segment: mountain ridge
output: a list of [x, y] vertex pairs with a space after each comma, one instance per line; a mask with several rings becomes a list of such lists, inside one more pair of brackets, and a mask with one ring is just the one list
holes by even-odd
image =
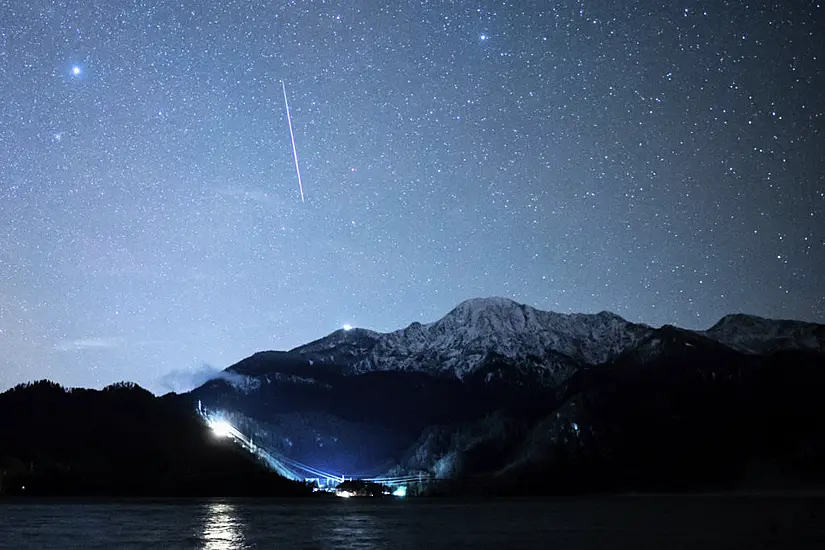
[[[573, 364], [598, 365], [615, 360], [671, 325], [655, 328], [645, 324], [631, 322], [607, 310], [596, 313], [560, 313], [542, 310], [502, 297], [494, 296], [486, 298], [471, 298], [460, 303], [438, 320], [428, 323], [414, 322], [403, 328], [388, 332], [378, 332], [363, 328], [339, 329], [328, 335], [285, 352], [292, 360], [316, 366], [321, 364], [350, 375], [376, 371], [421, 371], [436, 375], [462, 379], [476, 372], [492, 353], [516, 362], [536, 358], [557, 366], [561, 358]], [[685, 335], [701, 335], [740, 352], [756, 354], [785, 349], [811, 350], [821, 353], [825, 352], [825, 325], [789, 320], [774, 320], [738, 313], [724, 316], [708, 330], [677, 329]]]
[[398, 330], [382, 333], [362, 329], [338, 330], [325, 337], [292, 349], [289, 353], [304, 356], [309, 361], [339, 364], [352, 374], [380, 370], [426, 370], [442, 375], [451, 375], [460, 379], [474, 372], [488, 354], [495, 352], [511, 359], [522, 359], [530, 356], [539, 357], [560, 353], [577, 362], [599, 363], [617, 354], [651, 328], [644, 325], [631, 323], [608, 311], [595, 314], [563, 314], [539, 310], [506, 298], [493, 297], [464, 300], [440, 319], [426, 324], [415, 322]]
[[785, 319], [771, 319], [743, 313], [735, 313], [724, 316], [710, 328], [701, 332], [740, 351], [753, 354], [758, 354], [785, 349], [810, 350], [825, 354], [825, 325], [816, 323]]

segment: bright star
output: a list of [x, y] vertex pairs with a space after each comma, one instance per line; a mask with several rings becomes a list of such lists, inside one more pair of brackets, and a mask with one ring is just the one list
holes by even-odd
[[344, 324], [342, 328], [346, 331], [352, 330], [352, 325], [348, 324]]
[[72, 74], [75, 76], [79, 76], [80, 75], [82, 71], [80, 67], [78, 66], [73, 66], [71, 70], [72, 70]]
[[488, 39], [488, 35], [485, 34], [481, 34], [480, 36], [480, 40], [484, 41]]

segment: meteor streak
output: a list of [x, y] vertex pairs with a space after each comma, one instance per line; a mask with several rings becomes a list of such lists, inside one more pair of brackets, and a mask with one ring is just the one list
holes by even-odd
[[289, 128], [295, 164], [301, 199], [302, 203], [304, 202], [304, 196], [297, 152], [289, 108], [286, 89], [283, 81], [281, 81], [282, 85]]

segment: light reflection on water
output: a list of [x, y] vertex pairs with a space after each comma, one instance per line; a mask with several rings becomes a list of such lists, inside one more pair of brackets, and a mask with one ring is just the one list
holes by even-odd
[[385, 547], [382, 543], [387, 543], [383, 536], [388, 526], [379, 521], [375, 516], [362, 513], [353, 512], [330, 517], [329, 520], [320, 525], [317, 531], [317, 541], [323, 548], [342, 548], [351, 549]]
[[638, 497], [473, 500], [435, 499], [388, 500], [356, 499], [260, 499], [93, 502], [78, 503], [21, 499], [0, 499], [0, 548], [26, 548], [104, 550], [127, 547], [137, 550], [246, 549], [359, 549], [370, 548], [399, 550], [549, 548], [605, 549], [614, 547], [647, 549], [676, 548], [705, 550], [739, 548], [825, 548], [825, 497], [655, 496]]
[[206, 505], [206, 512], [203, 523], [202, 537], [204, 550], [232, 550], [245, 547], [245, 537], [246, 525], [233, 504], [222, 502], [213, 502]]

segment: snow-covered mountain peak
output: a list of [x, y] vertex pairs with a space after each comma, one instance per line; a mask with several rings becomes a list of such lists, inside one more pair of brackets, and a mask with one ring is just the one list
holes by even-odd
[[825, 352], [825, 326], [795, 321], [776, 321], [745, 314], [727, 315], [707, 331], [690, 331], [667, 326], [655, 329], [643, 324], [632, 323], [609, 311], [593, 314], [577, 313], [567, 314], [540, 310], [505, 298], [491, 297], [463, 301], [437, 321], [425, 324], [415, 322], [404, 328], [386, 334], [359, 328], [338, 330], [325, 337], [281, 354], [254, 357], [238, 366], [238, 372], [253, 374], [287, 368], [291, 372], [308, 365], [314, 369], [327, 367], [338, 373], [355, 374], [373, 371], [417, 371], [463, 379], [470, 374], [489, 375], [501, 365], [517, 365], [529, 379], [552, 380], [556, 384], [582, 366], [600, 364], [629, 357], [650, 357], [663, 353], [665, 344], [694, 348], [700, 345], [707, 347], [708, 341], [693, 338], [709, 338], [741, 352], [761, 354], [784, 349], [798, 349]]
[[432, 325], [447, 324], [462, 325], [472, 325], [481, 330], [485, 329], [495, 331], [499, 330], [520, 332], [532, 327], [549, 323], [557, 328], [565, 326], [587, 325], [610, 326], [616, 327], [629, 324], [625, 319], [611, 312], [605, 311], [595, 314], [574, 313], [566, 314], [539, 310], [506, 298], [498, 297], [469, 299], [459, 304], [443, 318]]
[[460, 303], [446, 315], [471, 315], [497, 309], [520, 308], [522, 305], [513, 300], [507, 298], [493, 296], [495, 297], [475, 298], [471, 298]]
[[585, 314], [564, 314], [542, 311], [505, 298], [472, 298], [461, 303], [439, 320], [428, 324], [414, 323], [403, 329], [384, 334], [364, 331], [356, 336], [352, 331], [334, 333], [320, 340], [293, 350], [318, 361], [335, 362], [349, 366], [354, 373], [378, 370], [420, 370], [463, 377], [478, 368], [491, 353], [513, 360], [531, 358], [555, 364], [560, 360], [576, 363], [599, 364], [615, 356], [647, 334], [651, 330], [648, 326], [631, 324], [613, 313]]
[[531, 313], [536, 310], [511, 300], [503, 298], [495, 297], [491, 298], [477, 298], [464, 301], [448, 313], [441, 319], [429, 326], [439, 326], [462, 327], [473, 332], [518, 331], [523, 330], [528, 322], [528, 318], [534, 317]]

